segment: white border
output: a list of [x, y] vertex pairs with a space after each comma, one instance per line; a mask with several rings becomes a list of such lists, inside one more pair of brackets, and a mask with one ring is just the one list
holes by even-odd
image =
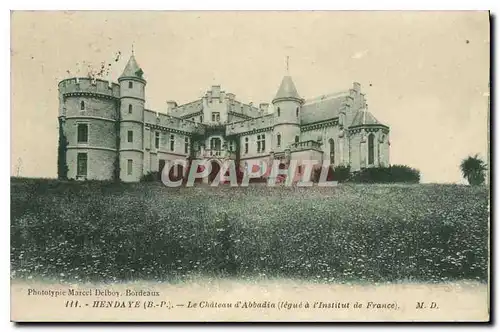
[[[3, 105], [2, 110], [4, 117], [0, 124], [1, 143], [6, 151], [10, 151], [10, 10], [110, 10], [114, 9], [125, 10], [254, 10], [484, 10], [491, 9], [493, 14], [498, 14], [500, 1], [496, 0], [482, 1], [478, 0], [472, 1], [459, 0], [451, 1], [422, 0], [409, 2], [395, 1], [344, 1], [340, 2], [313, 0], [289, 0], [281, 2], [272, 2], [268, 0], [236, 1], [223, 0], [171, 1], [164, 3], [157, 0], [125, 1], [115, 1], [89, 0], [82, 2], [54, 1], [53, 0], [37, 1], [28, 1], [2, 2], [0, 40], [3, 50], [1, 58], [2, 78], [1, 101]], [[1, 251], [5, 258], [2, 262], [4, 269], [0, 275], [5, 288], [1, 294], [2, 330], [12, 330], [16, 327], [10, 322], [10, 279], [9, 275], [10, 263], [10, 240], [9, 236], [10, 212], [10, 155], [1, 164], [1, 171], [7, 175], [2, 177], [1, 190], [1, 210], [5, 216], [2, 221], [4, 230], [1, 234], [3, 247]], [[410, 327], [413, 329], [431, 331], [441, 329], [445, 326], [418, 325]], [[172, 330], [197, 328], [192, 326], [165, 326]], [[44, 325], [45, 329], [70, 330], [68, 326], [57, 327]], [[492, 223], [496, 224], [495, 239], [499, 239], [500, 226], [495, 219]], [[480, 330], [481, 326], [463, 326], [468, 331]], [[296, 327], [280, 327], [290, 329], [307, 329], [311, 326], [301, 325]], [[103, 327], [80, 326], [79, 329], [85, 331]], [[410, 326], [390, 326], [394, 329], [403, 331]], [[146, 326], [136, 326], [126, 329], [139, 330], [145, 330]], [[350, 326], [351, 330], [363, 329], [367, 325]], [[384, 331], [388, 327], [377, 325], [373, 329]], [[500, 198], [496, 197], [493, 206], [500, 206]], [[495, 251], [495, 266], [498, 266], [498, 253]], [[499, 134], [498, 121], [494, 125], [495, 132]], [[338, 328], [342, 326], [327, 325], [323, 328]], [[493, 42], [498, 46], [498, 38], [495, 34]], [[221, 326], [211, 326], [210, 329], [219, 329]], [[495, 274], [495, 283], [498, 288], [498, 279]], [[125, 326], [113, 326], [113, 328], [121, 329]], [[31, 326], [24, 329], [29, 330], [36, 328]], [[238, 327], [247, 329], [252, 326]], [[492, 62], [498, 58], [496, 54]], [[496, 97], [498, 91], [495, 86]]]

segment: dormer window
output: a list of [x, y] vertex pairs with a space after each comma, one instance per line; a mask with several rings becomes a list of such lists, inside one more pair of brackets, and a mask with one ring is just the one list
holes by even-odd
[[128, 85], [129, 89], [132, 89], [133, 87], [133, 82], [129, 82]]

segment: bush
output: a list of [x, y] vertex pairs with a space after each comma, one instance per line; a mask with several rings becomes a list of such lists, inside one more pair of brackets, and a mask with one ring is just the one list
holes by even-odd
[[419, 171], [408, 166], [402, 165], [392, 165], [388, 167], [381, 167], [365, 168], [360, 171], [356, 172], [351, 176], [350, 181], [357, 183], [419, 183], [420, 179], [420, 173]]
[[149, 172], [141, 177], [140, 182], [154, 182], [161, 181], [161, 174], [160, 172], [152, 171], [154, 172]]
[[315, 183], [319, 182], [319, 180], [323, 171], [328, 172], [326, 179], [328, 181], [336, 181], [340, 183], [345, 182], [350, 179], [350, 166], [339, 165], [335, 167], [331, 166], [326, 170], [322, 167], [313, 168], [312, 177], [311, 181]]

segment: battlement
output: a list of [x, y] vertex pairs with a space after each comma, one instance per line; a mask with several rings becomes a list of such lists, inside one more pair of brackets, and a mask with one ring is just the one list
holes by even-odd
[[154, 125], [166, 128], [173, 131], [179, 131], [191, 133], [204, 133], [204, 127], [202, 124], [196, 123], [192, 121], [171, 116], [163, 113], [157, 113], [153, 111], [149, 110], [144, 110], [144, 122], [147, 124]]
[[231, 123], [226, 125], [226, 135], [235, 135], [256, 130], [270, 127], [274, 126], [274, 116], [271, 114], [260, 117]]
[[75, 78], [70, 78], [60, 81], [58, 85], [59, 91], [63, 96], [70, 94], [87, 93], [106, 96], [114, 98], [120, 98], [120, 85], [116, 83], [99, 79], [93, 79], [86, 77], [73, 77]]

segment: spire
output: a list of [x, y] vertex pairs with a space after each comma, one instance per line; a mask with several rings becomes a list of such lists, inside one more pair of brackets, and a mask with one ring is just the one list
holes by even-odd
[[273, 100], [274, 101], [278, 99], [291, 99], [302, 100], [298, 93], [296, 88], [291, 77], [287, 75], [283, 77], [281, 84], [275, 97]]
[[139, 65], [138, 64], [135, 58], [133, 51], [132, 50], [132, 54], [122, 74], [119, 78], [124, 78], [129, 77], [138, 78], [144, 80], [143, 76], [143, 72]]

